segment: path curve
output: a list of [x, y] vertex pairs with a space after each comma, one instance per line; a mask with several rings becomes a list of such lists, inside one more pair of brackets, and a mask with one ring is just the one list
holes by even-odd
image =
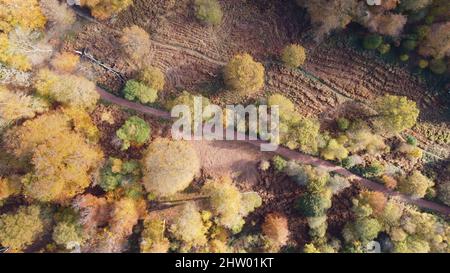
[[[392, 197], [396, 197], [407, 203], [413, 204], [423, 209], [434, 211], [439, 213], [447, 217], [450, 216], [450, 207], [430, 201], [422, 199], [415, 199], [395, 191], [390, 190], [378, 183], [356, 175], [344, 168], [336, 165], [328, 161], [285, 148], [280, 146], [274, 153], [288, 159], [297, 161], [301, 163], [323, 168], [327, 171], [336, 173], [345, 177], [351, 181], [360, 183], [365, 187], [373, 191], [381, 192]], [[102, 99], [108, 102], [116, 104], [126, 108], [132, 109], [141, 113], [164, 119], [171, 119], [170, 113], [157, 109], [137, 103], [132, 102], [114, 95], [101, 88], [97, 87], [97, 91], [100, 95]], [[259, 149], [261, 145], [268, 142], [266, 142], [259, 140], [250, 140], [246, 139], [241, 141], [248, 143]]]

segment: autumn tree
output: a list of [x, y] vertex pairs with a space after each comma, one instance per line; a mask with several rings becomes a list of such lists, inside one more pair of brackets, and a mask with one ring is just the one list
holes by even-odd
[[152, 88], [141, 82], [134, 80], [128, 80], [123, 90], [124, 95], [126, 99], [131, 100], [137, 100], [144, 104], [148, 103], [152, 103], [156, 101], [157, 97], [158, 97], [157, 90]]
[[35, 87], [38, 94], [49, 98], [59, 102], [65, 105], [85, 108], [90, 109], [94, 107], [100, 97], [96, 90], [95, 84], [83, 77], [69, 74], [63, 74], [59, 75], [52, 71], [45, 69], [38, 72], [35, 82]]
[[9, 247], [14, 251], [23, 251], [26, 247], [30, 245], [41, 236], [44, 230], [44, 223], [41, 214], [41, 207], [33, 205], [31, 206], [20, 206], [16, 213], [0, 214], [0, 243], [2, 246]]
[[252, 56], [246, 53], [244, 54], [239, 54], [233, 57], [225, 67], [224, 70], [224, 80], [228, 87], [239, 92], [244, 95], [251, 95], [255, 93], [261, 89], [264, 85], [264, 66], [260, 63], [254, 61]]
[[14, 92], [4, 87], [0, 86], [0, 130], [11, 123], [15, 121], [23, 118], [27, 119], [32, 118], [36, 116], [36, 114], [42, 113], [48, 110], [48, 104], [43, 100], [39, 98], [35, 97], [19, 92]]
[[286, 97], [280, 94], [272, 94], [274, 95], [270, 95], [267, 99], [267, 102], [268, 106], [278, 106], [279, 116], [282, 122], [290, 122], [296, 119], [297, 119], [298, 115], [295, 109], [295, 105]]
[[207, 25], [217, 26], [220, 25], [221, 21], [222, 21], [223, 13], [220, 4], [217, 0], [195, 0], [194, 5], [195, 13], [198, 20]]
[[49, 112], [34, 119], [25, 121], [22, 125], [13, 127], [6, 132], [4, 136], [6, 151], [14, 155], [19, 158], [30, 157], [38, 146], [43, 143], [49, 138], [55, 138], [61, 135], [64, 135], [70, 132], [69, 121], [68, 117], [58, 112]]
[[270, 213], [265, 216], [264, 224], [263, 222], [262, 227], [262, 232], [269, 241], [270, 246], [269, 247], [270, 250], [275, 252], [279, 250], [283, 246], [287, 243], [289, 235], [288, 222], [287, 218], [281, 214], [275, 213]]
[[298, 44], [290, 44], [283, 49], [281, 56], [283, 63], [289, 67], [295, 68], [299, 67], [303, 65], [306, 59], [306, 55], [305, 48]]
[[56, 223], [55, 227], [53, 229], [52, 238], [54, 242], [58, 245], [68, 249], [75, 247], [79, 247], [83, 245], [87, 239], [87, 235], [81, 224], [79, 220], [79, 215], [71, 208], [63, 208], [54, 215]]
[[347, 157], [349, 152], [348, 151], [344, 146], [344, 145], [340, 143], [335, 139], [331, 139], [325, 148], [321, 150], [321, 154], [324, 159], [329, 160], [337, 160], [341, 161]]
[[21, 184], [19, 178], [17, 177], [4, 178], [0, 177], [0, 202], [3, 200], [7, 199], [8, 197], [16, 195], [20, 193], [21, 191]]
[[192, 202], [187, 202], [183, 207], [179, 213], [170, 229], [177, 239], [181, 240], [184, 243], [189, 246], [204, 246], [207, 242], [206, 234], [207, 230], [203, 222], [202, 217], [196, 205]]
[[400, 8], [404, 9], [402, 10], [413, 11], [418, 11], [426, 7], [432, 3], [432, 0], [401, 0], [400, 3]]
[[146, 218], [143, 223], [144, 227], [141, 238], [140, 245], [140, 249], [142, 253], [166, 253], [169, 249], [169, 244], [170, 244], [169, 240], [165, 237], [164, 233], [166, 229], [166, 224], [165, 220], [158, 219], [157, 216], [153, 218]]
[[143, 29], [135, 25], [123, 29], [123, 34], [120, 39], [120, 43], [125, 53], [134, 65], [140, 66], [144, 64], [146, 58], [150, 55], [151, 43], [149, 34]]
[[347, 144], [346, 143], [347, 148], [350, 152], [355, 153], [362, 151], [373, 155], [381, 153], [387, 150], [388, 148], [384, 142], [383, 138], [381, 136], [373, 134], [370, 130], [366, 129], [359, 129], [357, 130], [351, 130], [347, 132], [347, 136], [349, 140]]
[[375, 109], [378, 113], [376, 118], [376, 122], [378, 122], [382, 128], [388, 132], [393, 133], [398, 133], [415, 125], [416, 122], [419, 115], [419, 110], [417, 107], [415, 102], [408, 99], [406, 97], [390, 95], [385, 95], [377, 100], [375, 103]]
[[419, 53], [424, 56], [431, 56], [437, 59], [442, 58], [446, 56], [450, 56], [450, 22], [443, 23], [437, 24], [432, 25], [431, 30], [427, 34], [425, 40], [421, 44], [419, 48]]
[[379, 192], [369, 191], [363, 191], [360, 195], [359, 199], [362, 204], [368, 204], [372, 209], [372, 211], [373, 215], [377, 216], [382, 214], [386, 205], [387, 201], [386, 197], [383, 193]]
[[46, 202], [54, 201], [59, 202], [65, 201], [80, 193], [90, 185], [90, 173], [98, 164], [102, 158], [102, 153], [99, 148], [88, 144], [80, 135], [71, 132], [67, 132], [52, 138], [48, 138], [34, 149], [31, 163], [33, 166], [33, 171], [23, 179], [24, 191], [25, 195], [38, 200]]
[[67, 52], [63, 52], [58, 54], [52, 59], [51, 64], [53, 68], [54, 69], [59, 72], [66, 73], [70, 73], [74, 71], [79, 63], [80, 58], [79, 56], [72, 53]]
[[48, 22], [47, 24], [50, 25], [50, 31], [56, 34], [60, 34], [68, 29], [74, 24], [76, 20], [76, 16], [74, 11], [68, 7], [67, 3], [63, 2], [63, 3], [57, 0], [40, 0], [39, 2], [42, 12], [45, 16]]
[[247, 215], [262, 204], [261, 197], [255, 192], [249, 192], [241, 193], [229, 177], [225, 177], [220, 180], [213, 180], [206, 183], [202, 189], [202, 192], [206, 195], [210, 197], [210, 203], [214, 213], [218, 216], [219, 223], [225, 227], [230, 229], [235, 233], [240, 231], [245, 222], [244, 219]]
[[427, 190], [433, 186], [434, 186], [434, 183], [429, 179], [418, 171], [414, 171], [408, 176], [402, 177], [398, 182], [398, 188], [400, 192], [410, 195], [417, 198], [423, 198], [427, 192]]
[[157, 91], [159, 91], [163, 90], [165, 83], [165, 76], [164, 74], [159, 68], [151, 66], [148, 66], [143, 69], [139, 74], [138, 79], [149, 87]]
[[281, 132], [281, 143], [285, 145], [291, 149], [299, 149], [304, 152], [312, 154], [318, 153], [317, 152], [318, 139], [320, 127], [320, 122], [315, 118], [304, 117], [300, 117], [299, 119], [289, 125], [286, 132]]
[[80, 0], [80, 4], [83, 6], [89, 7], [93, 16], [101, 20], [107, 19], [125, 9], [130, 6], [133, 2], [133, 0]]
[[13, 29], [17, 27], [33, 30], [36, 29], [43, 29], [46, 23], [46, 19], [39, 5], [39, 0], [0, 0], [1, 11], [0, 12], [0, 31], [7, 33]]
[[[332, 1], [324, 0], [311, 1], [305, 0], [297, 0], [297, 3], [307, 9], [311, 19], [312, 24], [314, 25], [316, 29], [317, 37], [320, 38], [328, 34], [332, 31], [336, 29], [342, 29], [346, 27], [352, 20], [357, 10], [358, 4], [358, 0], [336, 0]], [[324, 16], [325, 13], [328, 16]]]
[[384, 14], [378, 14], [370, 17], [370, 20], [366, 24], [370, 31], [389, 36], [394, 37], [399, 37], [407, 21], [407, 17], [401, 14], [388, 13]]
[[173, 141], [161, 138], [153, 141], [149, 146], [144, 155], [142, 163], [143, 183], [147, 191], [151, 192], [159, 196], [168, 196], [185, 189], [191, 182], [200, 169], [200, 162], [196, 152], [189, 143], [182, 141]]

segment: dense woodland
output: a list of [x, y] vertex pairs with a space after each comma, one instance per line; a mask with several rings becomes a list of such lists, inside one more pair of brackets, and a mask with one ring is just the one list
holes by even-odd
[[[255, 1], [255, 8], [261, 1], [268, 5], [290, 5], [304, 15], [309, 27], [307, 39], [284, 44], [271, 62], [285, 71], [302, 71], [310, 59], [308, 49], [312, 43], [316, 48], [332, 37], [343, 37], [345, 44], [391, 65], [400, 66], [439, 90], [430, 94], [444, 101], [444, 128], [423, 137], [419, 128], [436, 127], [421, 112], [421, 106], [411, 97], [388, 93], [368, 99], [367, 104], [343, 102], [339, 106], [351, 105], [330, 120], [318, 115], [305, 115], [295, 100], [281, 92], [266, 92], [268, 62], [251, 54], [251, 49], [242, 48], [227, 60], [216, 76], [220, 86], [214, 98], [208, 98], [208, 91], [181, 89], [175, 96], [165, 69], [150, 61], [154, 54], [152, 34], [139, 25], [128, 23], [113, 36], [132, 74], [120, 73], [112, 63], [106, 64], [94, 56], [88, 59], [81, 48], [70, 47], [83, 27], [90, 24], [108, 25], [121, 20], [123, 13], [143, 6], [140, 0], [47, 0], [0, 0], [0, 245], [10, 252], [214, 252], [291, 252], [304, 253], [369, 252], [368, 244], [374, 240], [380, 243], [382, 251], [395, 253], [450, 252], [450, 165], [448, 157], [433, 155], [424, 142], [439, 145], [447, 153], [450, 148], [448, 100], [450, 69], [450, 2], [446, 0], [379, 0]], [[240, 183], [231, 175], [218, 176], [206, 175], [201, 157], [191, 141], [174, 141], [167, 132], [170, 122], [103, 100], [99, 89], [140, 105], [168, 112], [175, 105], [183, 104], [193, 108], [194, 95], [203, 95], [205, 105], [230, 96], [241, 102], [280, 107], [280, 137], [275, 141], [284, 147], [320, 161], [312, 165], [275, 153], [253, 162], [260, 180], [267, 180], [269, 187], [281, 188], [271, 200], [262, 187]], [[219, 29], [231, 10], [224, 0], [193, 0], [181, 5], [190, 20], [206, 31]], [[115, 93], [100, 84], [86, 64], [98, 66], [120, 82]], [[381, 188], [375, 190], [343, 174], [344, 169]], [[288, 208], [277, 205], [278, 199], [289, 193]], [[342, 172], [321, 167], [322, 162], [330, 163]], [[169, 7], [177, 7], [176, 1], [158, 1]], [[236, 0], [235, 5], [253, 2]], [[423, 210], [424, 201], [432, 205]]]

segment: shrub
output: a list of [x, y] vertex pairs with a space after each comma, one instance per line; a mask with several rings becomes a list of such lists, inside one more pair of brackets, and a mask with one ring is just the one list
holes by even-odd
[[331, 190], [325, 190], [321, 192], [306, 193], [297, 200], [296, 209], [299, 210], [302, 215], [306, 217], [315, 217], [324, 216], [326, 212], [331, 206]]
[[141, 71], [138, 78], [139, 80], [152, 89], [159, 91], [163, 90], [165, 83], [165, 76], [162, 71], [158, 68], [152, 66], [148, 66]]
[[68, 74], [59, 75], [51, 71], [45, 69], [40, 71], [39, 70], [35, 83], [35, 87], [38, 94], [55, 100], [65, 105], [90, 109], [94, 107], [100, 97], [96, 90], [96, 87], [94, 83], [82, 77]]
[[226, 177], [218, 181], [208, 181], [201, 190], [206, 195], [210, 196], [210, 201], [213, 211], [219, 218], [219, 224], [227, 228], [231, 229], [234, 233], [238, 233], [241, 229], [245, 222], [243, 218], [247, 216], [251, 212], [262, 204], [262, 201], [258, 194], [254, 192], [241, 193], [228, 177]]
[[322, 157], [327, 160], [337, 160], [341, 161], [347, 157], [348, 157], [348, 150], [341, 144], [336, 140], [335, 139], [331, 139], [328, 143], [327, 147], [322, 150], [321, 153]]
[[442, 59], [433, 59], [430, 63], [430, 65], [429, 66], [431, 71], [435, 74], [439, 75], [444, 74], [447, 70], [447, 66], [444, 60]]
[[283, 246], [287, 243], [289, 235], [288, 222], [287, 218], [281, 214], [275, 213], [270, 213], [265, 216], [264, 222], [262, 225], [262, 232], [266, 238], [270, 241], [270, 249], [273, 251], [277, 251]]
[[252, 56], [248, 54], [238, 54], [231, 59], [229, 63], [225, 66], [224, 71], [224, 79], [227, 86], [245, 95], [251, 95], [255, 93], [259, 90], [264, 86], [264, 66], [260, 63], [254, 61]]
[[387, 43], [384, 43], [380, 45], [377, 49], [379, 52], [379, 53], [383, 55], [388, 53], [390, 51], [391, 47], [391, 45]]
[[383, 42], [383, 40], [382, 36], [375, 34], [368, 34], [370, 35], [366, 35], [363, 41], [363, 47], [366, 49], [373, 50], [378, 48]]
[[284, 64], [289, 67], [295, 68], [299, 67], [303, 65], [306, 59], [306, 55], [305, 48], [300, 45], [296, 44], [290, 44], [283, 49], [282, 53], [281, 58]]
[[338, 127], [340, 129], [338, 130], [345, 131], [349, 128], [350, 124], [350, 121], [348, 119], [344, 118], [340, 118], [336, 120], [337, 124]]
[[277, 155], [273, 157], [272, 160], [273, 165], [276, 171], [280, 172], [283, 171], [287, 164], [287, 161], [283, 158], [280, 156]]
[[399, 58], [400, 58], [400, 61], [405, 62], [409, 60], [409, 55], [407, 54], [401, 54]]
[[122, 141], [122, 150], [127, 150], [131, 146], [140, 146], [146, 143], [150, 137], [151, 131], [150, 127], [146, 121], [136, 116], [132, 116], [126, 120], [122, 127], [117, 130], [116, 134], [118, 138]]
[[183, 207], [181, 211], [179, 216], [176, 218], [174, 223], [171, 227], [171, 231], [175, 236], [178, 239], [190, 246], [202, 246], [207, 243], [206, 234], [207, 230], [203, 223], [201, 215], [196, 206], [194, 202], [187, 202]]
[[139, 177], [140, 173], [139, 168], [139, 164], [137, 161], [133, 160], [123, 162], [123, 161], [117, 158], [110, 157], [108, 162], [103, 168], [100, 175], [100, 186], [103, 190], [108, 191], [116, 190], [115, 189], [120, 186], [127, 188], [133, 184], [139, 182]]
[[415, 49], [417, 46], [417, 41], [412, 39], [407, 39], [402, 42], [402, 48], [407, 51], [411, 51]]
[[399, 181], [398, 183], [398, 187], [399, 191], [405, 194], [410, 195], [417, 198], [423, 198], [430, 187], [434, 186], [434, 183], [425, 176], [423, 175], [418, 171], [414, 171], [412, 174], [406, 177], [402, 177]]
[[417, 107], [415, 102], [401, 96], [385, 95], [377, 100], [375, 103], [375, 108], [378, 113], [377, 117], [377, 121], [381, 123], [385, 130], [391, 133], [398, 133], [415, 125], [416, 122], [419, 115], [419, 110]]
[[345, 178], [339, 175], [334, 175], [329, 178], [327, 186], [331, 189], [333, 195], [334, 194], [338, 194], [347, 188], [351, 186], [350, 182]]
[[220, 4], [217, 0], [195, 0], [194, 4], [195, 8], [196, 17], [201, 21], [207, 25], [217, 26], [220, 25], [221, 21], [222, 21], [223, 13]]
[[136, 99], [142, 103], [151, 103], [155, 102], [158, 96], [157, 94], [157, 90], [150, 87], [138, 81], [134, 80], [129, 80], [126, 84], [123, 91], [125, 98], [129, 100], [134, 100]]
[[10, 214], [4, 214], [0, 215], [0, 243], [2, 246], [9, 247], [16, 251], [21, 251], [40, 237], [44, 230], [44, 223], [41, 217], [41, 210], [39, 206], [33, 206], [35, 205], [27, 207], [23, 206], [18, 209], [16, 213]]
[[151, 192], [158, 196], [168, 196], [185, 189], [190, 183], [200, 168], [200, 162], [196, 152], [188, 142], [180, 141], [172, 141], [165, 139], [157, 139], [151, 143], [145, 153], [142, 163], [143, 183], [147, 191]]

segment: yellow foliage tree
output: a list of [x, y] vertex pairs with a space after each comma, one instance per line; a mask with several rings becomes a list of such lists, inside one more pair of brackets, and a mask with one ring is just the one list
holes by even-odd
[[100, 97], [96, 90], [95, 84], [83, 77], [67, 74], [60, 75], [47, 69], [39, 71], [35, 82], [35, 86], [37, 93], [43, 96], [46, 96], [59, 102], [65, 105], [85, 108], [90, 109], [94, 107]]
[[251, 192], [241, 193], [229, 177], [225, 177], [220, 180], [208, 181], [202, 189], [202, 192], [210, 197], [211, 206], [214, 212], [219, 218], [219, 223], [223, 226], [230, 229], [236, 233], [240, 231], [245, 222], [244, 219], [247, 215], [262, 204], [261, 197], [255, 192]]
[[27, 71], [31, 69], [31, 64], [26, 56], [22, 54], [12, 53], [11, 46], [9, 39], [7, 34], [1, 33], [0, 34], [0, 62], [1, 62], [11, 67], [21, 71]]
[[149, 56], [151, 47], [151, 43], [149, 34], [143, 29], [135, 25], [123, 29], [123, 34], [120, 40], [121, 45], [125, 53], [135, 65], [140, 66], [145, 63], [145, 59]]
[[52, 67], [57, 71], [65, 73], [70, 73], [74, 71], [79, 62], [79, 56], [68, 52], [63, 52], [59, 54], [51, 61], [51, 63]]
[[125, 9], [133, 3], [133, 0], [81, 0], [80, 3], [82, 6], [86, 6], [90, 8], [93, 16], [101, 20], [107, 19], [113, 15], [116, 14]]
[[27, 95], [20, 92], [13, 92], [4, 87], [0, 86], [0, 129], [4, 127], [14, 121], [24, 118], [33, 118], [36, 114], [44, 112], [48, 110], [48, 104], [44, 100]]
[[305, 48], [300, 45], [296, 44], [291, 44], [287, 46], [286, 46], [282, 52], [281, 57], [283, 63], [289, 67], [295, 68], [299, 67], [303, 65], [306, 59], [306, 55]]
[[162, 71], [158, 68], [151, 66], [144, 68], [139, 75], [138, 79], [143, 82], [148, 86], [153, 89], [159, 91], [163, 89], [165, 84], [165, 76]]
[[178, 217], [176, 218], [174, 224], [170, 227], [171, 231], [175, 236], [177, 238], [187, 245], [187, 247], [194, 246], [204, 246], [207, 242], [206, 234], [207, 230], [204, 224], [200, 213], [196, 205], [192, 202], [187, 202], [182, 209]]
[[47, 139], [41, 144], [34, 149], [31, 163], [33, 166], [33, 171], [24, 178], [22, 182], [24, 185], [24, 193], [25, 195], [43, 202], [63, 202], [72, 198], [77, 194], [81, 193], [90, 183], [90, 172], [99, 165], [103, 155], [101, 150], [97, 147], [89, 145], [79, 134], [68, 132], [63, 133]]
[[160, 196], [168, 196], [185, 189], [191, 182], [200, 169], [200, 162], [197, 156], [196, 152], [188, 142], [180, 141], [173, 141], [161, 138], [152, 142], [149, 146], [146, 152], [142, 163], [143, 181], [146, 190]]
[[33, 30], [34, 29], [41, 29], [45, 27], [46, 19], [40, 8], [38, 0], [0, 0], [0, 31], [7, 33], [16, 27], [19, 27]]
[[261, 89], [264, 85], [264, 66], [260, 63], [254, 61], [252, 56], [246, 53], [244, 54], [239, 54], [233, 57], [228, 64], [224, 67], [224, 79], [226, 84], [231, 88], [238, 91], [244, 95], [251, 95], [255, 93]]

